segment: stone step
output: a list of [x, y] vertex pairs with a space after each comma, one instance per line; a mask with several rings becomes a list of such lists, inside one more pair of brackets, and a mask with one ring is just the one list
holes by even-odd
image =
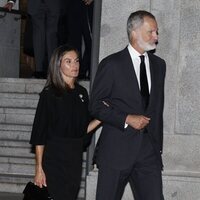
[[16, 114], [21, 115], [35, 115], [35, 109], [20, 108], [0, 108], [0, 114], [14, 114], [18, 115]]
[[38, 92], [37, 94], [33, 93], [35, 94], [20, 93], [10, 93], [0, 92], [0, 99], [5, 99], [3, 98], [8, 99], [18, 99], [33, 100], [38, 100], [39, 96]]
[[[34, 153], [32, 153], [32, 146], [25, 142], [17, 142], [19, 143], [18, 145], [16, 141], [4, 141], [0, 144], [2, 144], [2, 146], [0, 146], [0, 156], [5, 156], [21, 158], [34, 158]], [[83, 161], [87, 160], [86, 159], [86, 155], [84, 153], [83, 157]], [[6, 144], [10, 145], [11, 146], [6, 146]], [[84, 162], [83, 163], [84, 165]]]
[[0, 173], [8, 173], [19, 174], [30, 175], [34, 175], [35, 170], [35, 166], [32, 164], [23, 164], [7, 163], [0, 163]]
[[[28, 159], [19, 158], [17, 158], [21, 160], [17, 160], [14, 156], [13, 158], [8, 160], [10, 161], [6, 163], [7, 162], [4, 162], [7, 160], [2, 157], [0, 157], [0, 173], [6, 173], [21, 174], [34, 175], [35, 164], [35, 160], [33, 159], [29, 159], [29, 164], [27, 161]], [[86, 171], [85, 165], [83, 163], [82, 172], [82, 179], [84, 179]], [[27, 162], [25, 163], [23, 163], [19, 161], [23, 161], [23, 160]]]
[[35, 159], [33, 158], [20, 157], [6, 156], [2, 156], [1, 154], [0, 159], [0, 163], [17, 164], [32, 165], [36, 164], [35, 163]]
[[11, 93], [23, 93], [32, 94], [41, 92], [43, 88], [46, 81], [47, 80], [31, 79], [27, 79], [9, 78], [1, 78], [0, 81], [0, 92]]
[[0, 155], [7, 156], [19, 157], [28, 158], [33, 158], [34, 156], [33, 152], [32, 154], [31, 152], [31, 148], [27, 147], [9, 147], [4, 146], [0, 147]]
[[17, 108], [36, 108], [38, 102], [39, 96], [38, 94], [32, 95], [34, 94], [29, 95], [25, 94], [16, 94], [10, 93], [12, 94], [6, 93], [0, 93], [0, 107]]
[[5, 131], [17, 131], [26, 132], [30, 132], [32, 129], [32, 125], [28, 125], [10, 124], [0, 123], [0, 130]]
[[0, 123], [3, 124], [19, 124], [32, 125], [33, 123], [34, 118], [35, 114], [35, 109], [29, 109], [7, 108], [0, 108]]
[[[33, 183], [34, 176], [32, 175], [17, 174], [9, 173], [5, 173], [1, 174], [0, 172], [0, 192], [18, 193], [22, 193], [26, 185], [29, 181], [32, 181]], [[78, 197], [78, 199], [84, 199], [85, 191], [85, 181], [83, 180], [82, 179], [80, 189]]]
[[[1, 156], [0, 157], [0, 174], [21, 174], [26, 175], [33, 176], [35, 171], [35, 159], [33, 158], [27, 158], [15, 157], [7, 156], [9, 157]], [[87, 163], [83, 162], [82, 169], [82, 183], [83, 185], [85, 181], [86, 168], [86, 164]]]
[[[0, 78], [0, 92], [3, 93], [19, 93], [32, 94], [36, 94], [41, 92], [46, 82], [46, 80], [37, 79], [33, 79], [15, 78]], [[80, 81], [79, 83], [85, 87], [85, 88], [89, 90], [90, 82], [88, 81]]]
[[0, 123], [7, 124], [12, 124], [27, 125], [31, 125], [33, 124], [34, 116], [35, 115], [29, 114], [0, 114]]
[[29, 131], [16, 131], [12, 130], [14, 131], [8, 130], [0, 130], [0, 140], [14, 140], [23, 141], [27, 141], [27, 143], [30, 139], [31, 132]]
[[30, 143], [26, 141], [12, 140], [0, 140], [0, 148], [4, 147], [19, 148], [29, 148], [33, 147], [29, 144]]
[[2, 173], [4, 174], [0, 174], [0, 192], [4, 192], [17, 193], [22, 193], [24, 189], [26, 184], [30, 181], [33, 181], [33, 175], [16, 174], [8, 173]]
[[34, 174], [35, 160], [34, 158], [25, 158], [21, 157], [5, 156], [0, 156], [0, 174], [3, 173], [7, 174], [9, 173], [16, 174], [20, 174], [33, 175]]
[[[18, 164], [31, 165], [35, 165], [35, 160], [34, 158], [18, 157], [8, 156], [4, 156], [0, 155], [0, 163], [14, 164]], [[83, 169], [86, 169], [86, 163], [84, 160], [82, 165]], [[85, 171], [83, 171], [83, 174], [85, 174]]]

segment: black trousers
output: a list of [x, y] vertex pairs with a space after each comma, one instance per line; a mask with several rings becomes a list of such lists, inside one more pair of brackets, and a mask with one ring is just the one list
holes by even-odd
[[82, 12], [81, 9], [81, 5], [80, 0], [65, 0], [64, 5], [64, 10], [61, 17], [60, 16], [59, 27], [59, 45], [62, 45], [66, 43], [74, 47], [81, 53], [81, 45], [82, 41], [81, 32], [82, 31], [81, 26], [81, 17]]
[[40, 9], [35, 13], [31, 15], [32, 24], [33, 28], [33, 44], [34, 54], [36, 66], [36, 72], [44, 72], [46, 73], [48, 69], [48, 65], [50, 60], [50, 58], [54, 50], [58, 45], [58, 24], [60, 13], [50, 11], [45, 3], [41, 3]]
[[[82, 14], [81, 19], [82, 37], [84, 41], [84, 50], [82, 53], [83, 56], [82, 57], [80, 70], [79, 74], [83, 76], [86, 76], [87, 72], [89, 77], [90, 75], [91, 59], [92, 41], [92, 31], [93, 13], [93, 2], [88, 6], [85, 5], [84, 2], [81, 2], [81, 10]], [[82, 48], [81, 50], [83, 50]]]
[[136, 160], [131, 167], [127, 169], [121, 170], [110, 168], [106, 166], [99, 165], [99, 171], [97, 187], [96, 200], [121, 200], [124, 192], [125, 187], [129, 181], [135, 200], [164, 200], [162, 189], [162, 181], [161, 168], [159, 164], [152, 145], [148, 134], [142, 135], [143, 139], [141, 147]]

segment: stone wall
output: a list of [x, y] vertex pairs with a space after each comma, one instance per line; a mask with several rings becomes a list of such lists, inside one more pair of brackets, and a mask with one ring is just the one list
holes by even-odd
[[[164, 129], [164, 152], [163, 157], [165, 166], [163, 176], [163, 183], [165, 198], [167, 200], [200, 200], [200, 150], [199, 146], [200, 142], [200, 89], [200, 67], [199, 69], [200, 61], [199, 57], [200, 51], [199, 45], [200, 43], [200, 0], [155, 0], [147, 1], [143, 0], [139, 1], [127, 0], [103, 0], [102, 5], [101, 35], [100, 42], [100, 60], [106, 56], [123, 48], [127, 45], [126, 22], [130, 13], [139, 9], [145, 9], [153, 13], [157, 19], [159, 27], [159, 42], [156, 54], [165, 59], [167, 64], [167, 68], [165, 90]], [[87, 192], [87, 200], [94, 200], [95, 191], [96, 187], [97, 171], [93, 171], [88, 175]], [[122, 198], [125, 200], [133, 199], [129, 187]]]

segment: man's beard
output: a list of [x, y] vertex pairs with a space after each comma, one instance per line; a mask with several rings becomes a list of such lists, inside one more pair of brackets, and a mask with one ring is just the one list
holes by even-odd
[[138, 41], [138, 43], [139, 47], [145, 51], [145, 52], [148, 51], [156, 49], [156, 43], [152, 43], [152, 44], [145, 42], [139, 34]]

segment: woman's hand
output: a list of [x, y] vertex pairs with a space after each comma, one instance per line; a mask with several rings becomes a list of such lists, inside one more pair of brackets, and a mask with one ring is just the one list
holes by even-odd
[[93, 120], [89, 123], [87, 130], [87, 133], [89, 133], [99, 126], [101, 123], [102, 122], [96, 119], [95, 119]]
[[39, 186], [41, 189], [44, 185], [45, 187], [47, 186], [46, 181], [46, 177], [42, 167], [42, 161], [44, 149], [44, 145], [36, 145], [36, 159], [35, 172], [35, 176], [34, 181], [35, 185]]
[[46, 181], [46, 177], [44, 172], [41, 166], [36, 166], [36, 169], [34, 181], [35, 185], [36, 185], [41, 188], [44, 186], [47, 187]]

